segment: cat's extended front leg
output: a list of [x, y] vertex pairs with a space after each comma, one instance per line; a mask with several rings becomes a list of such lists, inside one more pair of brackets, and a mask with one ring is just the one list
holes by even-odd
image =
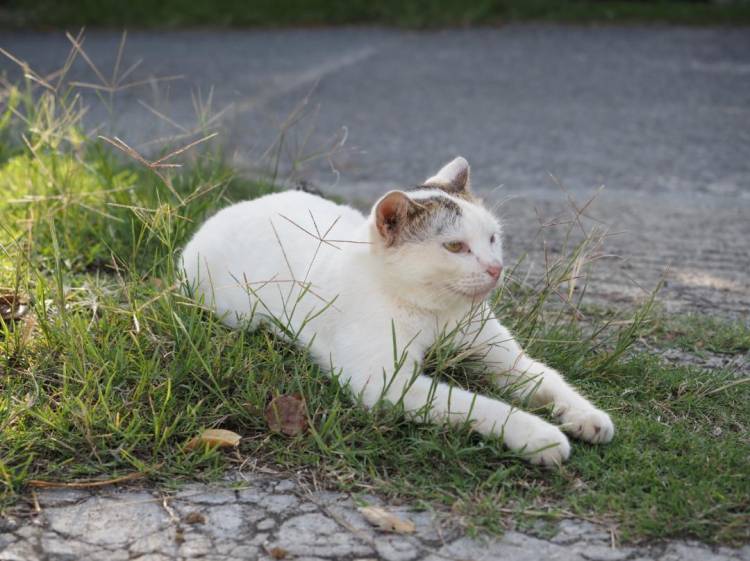
[[596, 407], [567, 383], [559, 372], [548, 366], [529, 357], [506, 329], [492, 315], [484, 317], [478, 332], [472, 334], [470, 340], [478, 349], [491, 370], [493, 382], [501, 387], [510, 388], [515, 396], [528, 399], [533, 406], [553, 405], [553, 415], [560, 420], [562, 428], [573, 436], [594, 443], [607, 443], [613, 438], [615, 430], [609, 415]]
[[382, 399], [395, 403], [402, 403], [406, 413], [417, 418], [425, 417], [435, 423], [449, 422], [454, 425], [462, 425], [468, 422], [472, 429], [484, 435], [502, 437], [504, 444], [511, 449], [520, 453], [532, 463], [547, 465], [558, 464], [569, 457], [570, 447], [566, 437], [558, 428], [535, 416], [515, 408], [501, 401], [460, 389], [415, 372], [415, 362], [407, 359], [400, 368], [387, 366], [379, 371], [361, 366], [365, 364], [386, 363], [393, 358], [369, 356], [367, 360], [355, 361], [342, 365], [342, 381], [348, 382], [352, 392], [360, 397], [366, 406], [372, 407]]

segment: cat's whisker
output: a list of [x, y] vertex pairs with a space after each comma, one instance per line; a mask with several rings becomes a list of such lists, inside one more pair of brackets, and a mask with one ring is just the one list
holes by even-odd
[[520, 194], [512, 195], [509, 194], [504, 197], [497, 200], [491, 208], [491, 212], [495, 213], [499, 211], [499, 209], [509, 202], [518, 199], [522, 196]]

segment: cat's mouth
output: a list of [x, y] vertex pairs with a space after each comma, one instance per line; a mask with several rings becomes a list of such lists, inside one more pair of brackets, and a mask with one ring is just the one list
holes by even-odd
[[455, 287], [456, 292], [473, 300], [482, 300], [491, 294], [493, 290], [497, 288], [498, 284], [496, 281], [488, 284], [478, 286], [462, 287]]

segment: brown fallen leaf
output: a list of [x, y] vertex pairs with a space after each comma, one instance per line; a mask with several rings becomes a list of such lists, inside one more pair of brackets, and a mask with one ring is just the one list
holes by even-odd
[[33, 336], [37, 330], [38, 325], [36, 318], [32, 315], [26, 315], [20, 323], [19, 333], [20, 337], [19, 340], [21, 345], [25, 345]]
[[0, 317], [6, 322], [19, 320], [25, 315], [28, 310], [28, 302], [22, 295], [15, 291], [11, 290], [0, 290]]
[[279, 560], [283, 559], [287, 557], [288, 551], [282, 547], [276, 546], [268, 550], [269, 555], [275, 559]]
[[183, 519], [183, 521], [187, 524], [193, 525], [198, 524], [206, 524], [206, 517], [201, 513], [196, 511], [192, 511], [187, 513]]
[[217, 447], [221, 448], [230, 447], [237, 447], [241, 439], [240, 435], [231, 431], [223, 429], [208, 429], [203, 431], [200, 435], [192, 438], [185, 444], [185, 449], [192, 450], [205, 445], [212, 448]]
[[265, 418], [271, 431], [276, 432], [280, 432], [289, 436], [294, 436], [304, 431], [307, 427], [307, 414], [306, 405], [304, 399], [297, 395], [281, 395], [272, 399], [265, 411]]
[[369, 523], [384, 531], [402, 534], [413, 533], [416, 527], [412, 521], [399, 517], [383, 508], [379, 507], [368, 506], [358, 508], [359, 511]]

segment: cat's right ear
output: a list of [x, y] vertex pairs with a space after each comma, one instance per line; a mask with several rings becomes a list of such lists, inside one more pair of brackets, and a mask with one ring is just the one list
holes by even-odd
[[441, 168], [435, 176], [428, 178], [423, 185], [429, 186], [433, 186], [455, 195], [466, 194], [470, 192], [470, 168], [466, 159], [459, 156]]
[[417, 207], [411, 199], [402, 191], [391, 191], [381, 198], [375, 207], [374, 214], [376, 228], [379, 234], [387, 246], [391, 246], [396, 244], [408, 221], [410, 216]]

